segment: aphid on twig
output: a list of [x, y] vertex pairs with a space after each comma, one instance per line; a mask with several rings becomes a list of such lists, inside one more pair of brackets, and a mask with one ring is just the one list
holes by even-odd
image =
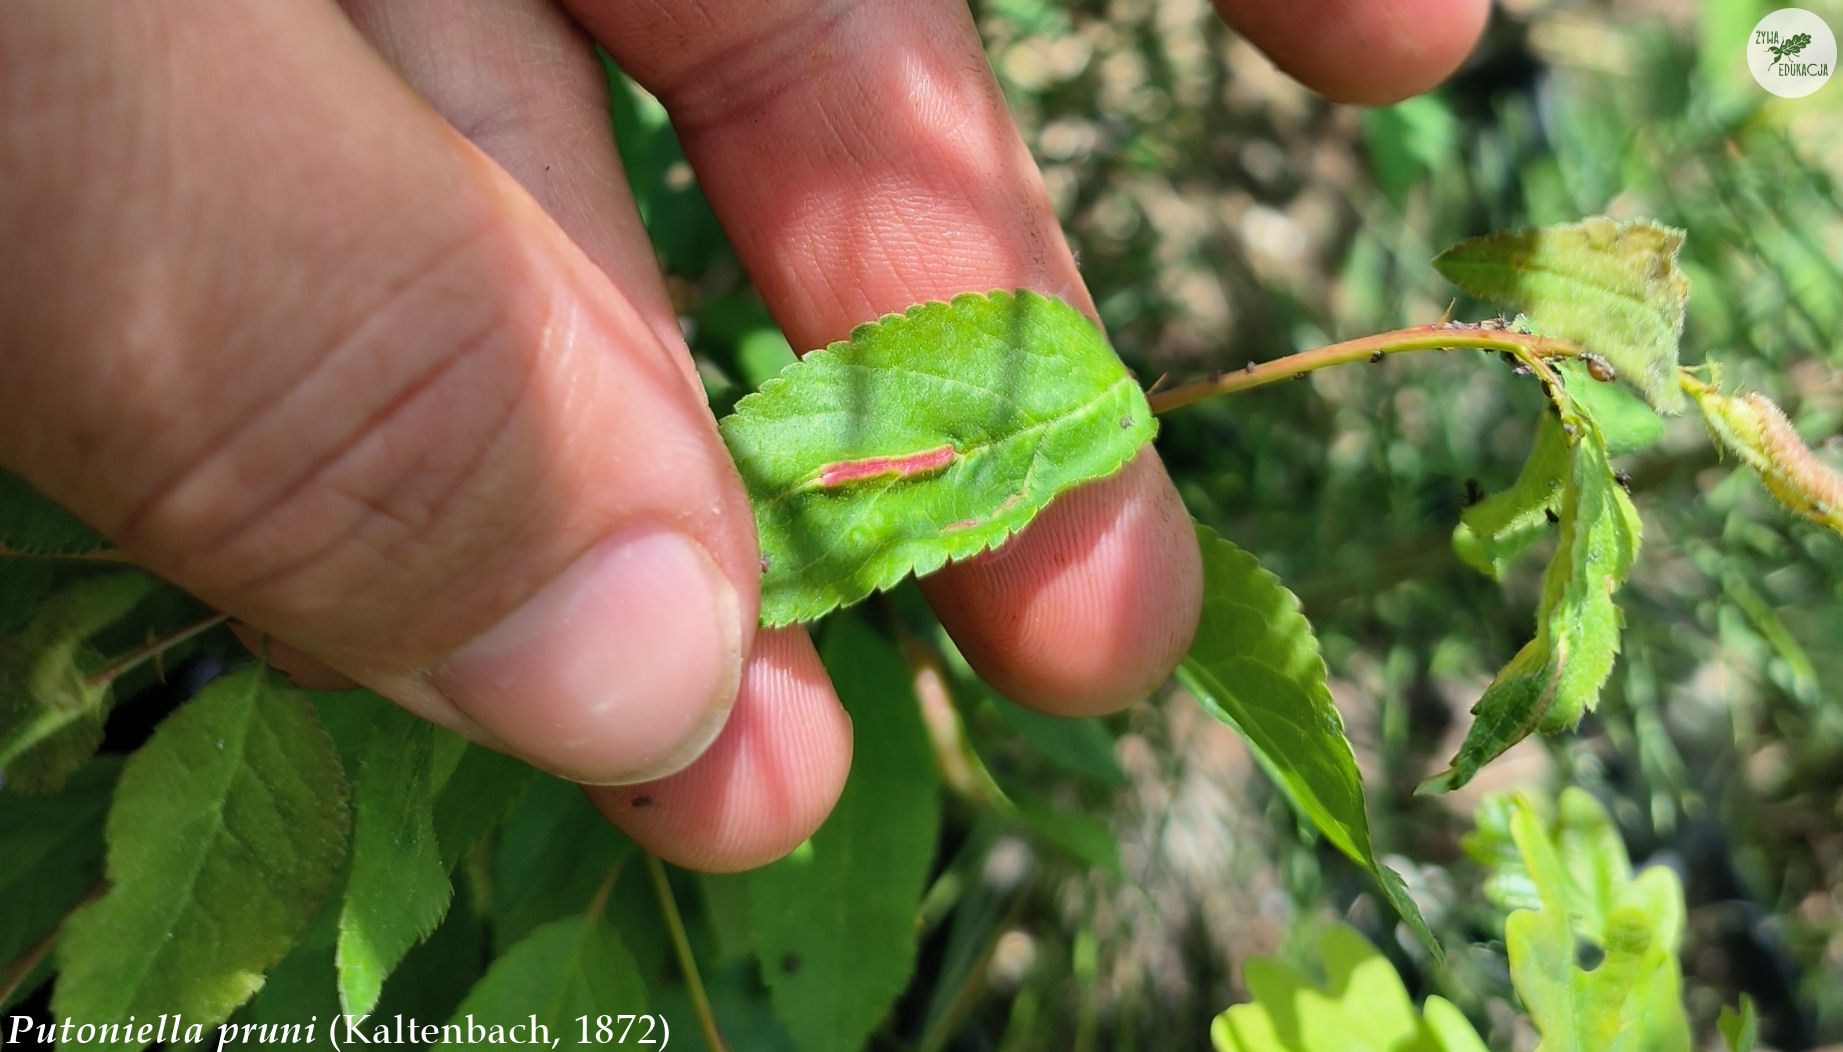
[[1550, 524], [1556, 524], [1560, 522], [1560, 516], [1552, 507], [1545, 507], [1544, 511], [1545, 517]]
[[1376, 364], [1382, 362], [1385, 357], [1385, 352], [1378, 350], [1372, 353], [1368, 359], [1371, 364]]
[[1250, 361], [1244, 366], [1244, 372], [1251, 374], [1255, 372], [1258, 366], [1256, 362]]
[[1621, 489], [1625, 491], [1629, 494], [1631, 491], [1631, 479], [1628, 473], [1622, 470], [1615, 470], [1613, 474], [1614, 479]]
[[1307, 370], [1294, 373], [1293, 380], [1302, 380], [1306, 378], [1308, 374]]
[[1500, 360], [1507, 364], [1514, 366], [1520, 365], [1521, 361], [1516, 355], [1509, 351], [1500, 351], [1498, 353]]
[[1617, 374], [1610, 362], [1600, 355], [1592, 353], [1584, 353], [1579, 357], [1589, 374], [1594, 380], [1601, 382], [1611, 382], [1617, 378]]

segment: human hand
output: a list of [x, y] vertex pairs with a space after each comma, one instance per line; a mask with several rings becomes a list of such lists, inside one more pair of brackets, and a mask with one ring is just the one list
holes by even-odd
[[[0, 18], [0, 352], [9, 381], [0, 460], [104, 531], [143, 565], [427, 718], [583, 783], [631, 783], [590, 792], [617, 825], [671, 861], [735, 869], [773, 859], [812, 832], [836, 798], [850, 760], [850, 727], [802, 630], [756, 631], [757, 563], [751, 513], [704, 402], [613, 148], [592, 37], [668, 106], [701, 184], [793, 345], [818, 347], [877, 315], [964, 291], [1027, 286], [1093, 309], [962, 4], [948, 0], [710, 4], [403, 0], [244, 5], [126, 0], [102, 7], [36, 0]], [[1117, 476], [1066, 495], [1002, 550], [941, 571], [922, 586], [979, 673], [1010, 696], [1065, 715], [1101, 713], [1140, 698], [1187, 648], [1200, 600], [1195, 542], [1175, 492], [1150, 448]], [[1300, 78], [1338, 98], [1377, 102], [1429, 86], [1457, 64], [1483, 21], [1478, 0], [1324, 1], [1280, 10], [1223, 0], [1224, 13]]]

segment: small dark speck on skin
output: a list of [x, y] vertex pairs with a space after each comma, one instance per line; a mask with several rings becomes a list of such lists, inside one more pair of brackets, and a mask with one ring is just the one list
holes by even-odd
[[631, 801], [631, 806], [635, 808], [643, 808], [650, 807], [653, 803], [652, 797], [643, 795], [634, 797]]

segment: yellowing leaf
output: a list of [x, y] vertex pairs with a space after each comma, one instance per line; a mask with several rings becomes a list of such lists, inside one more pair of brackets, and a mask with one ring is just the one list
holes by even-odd
[[996, 292], [921, 305], [856, 329], [849, 339], [813, 353], [743, 400], [719, 426], [753, 503], [763, 556], [761, 621], [770, 626], [811, 619], [897, 583], [998, 545], [1030, 521], [1058, 492], [1119, 470], [1157, 430], [1143, 394], [1092, 322], [1066, 303], [1025, 292]]
[[1758, 392], [1736, 397], [1722, 394], [1712, 386], [1689, 380], [1687, 386], [1718, 446], [1737, 455], [1756, 472], [1770, 493], [1791, 511], [1843, 534], [1843, 475], [1819, 461], [1800, 438], [1779, 406]]
[[1457, 1008], [1440, 997], [1429, 997], [1422, 1012], [1417, 1012], [1393, 966], [1354, 929], [1332, 922], [1320, 934], [1317, 950], [1326, 976], [1321, 986], [1277, 959], [1257, 957], [1246, 962], [1245, 977], [1253, 1002], [1231, 1007], [1215, 1019], [1210, 1034], [1217, 1052], [1347, 1052], [1356, 1048], [1392, 1052], [1485, 1052], [1484, 1042]]
[[[1513, 982], [1543, 1039], [1537, 1052], [1688, 1052], [1692, 1042], [1681, 1000], [1681, 977], [1676, 955], [1685, 919], [1681, 888], [1671, 870], [1656, 866], [1633, 878], [1617, 835], [1580, 838], [1570, 844], [1554, 838], [1527, 801], [1521, 801], [1511, 815], [1511, 834], [1539, 896], [1541, 908], [1512, 912], [1504, 928]], [[1561, 810], [1577, 813], [1571, 824], [1582, 825], [1579, 812], [1591, 808], [1611, 830], [1596, 801], [1579, 789], [1565, 791]], [[1578, 966], [1577, 931], [1604, 953], [1592, 970]], [[1583, 903], [1593, 903], [1599, 917], [1577, 911]], [[1597, 887], [1582, 888], [1583, 874]]]
[[1437, 256], [1433, 264], [1443, 275], [1470, 294], [1522, 312], [1546, 335], [1581, 344], [1602, 355], [1660, 411], [1675, 412], [1683, 405], [1677, 382], [1678, 349], [1688, 296], [1688, 281], [1675, 262], [1685, 232], [1646, 220], [1618, 221], [1596, 217], [1569, 224], [1491, 234], [1463, 242]]

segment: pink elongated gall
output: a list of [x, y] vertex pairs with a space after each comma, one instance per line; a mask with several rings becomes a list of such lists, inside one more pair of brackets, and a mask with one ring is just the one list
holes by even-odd
[[833, 488], [857, 482], [886, 477], [908, 478], [937, 471], [951, 464], [958, 453], [951, 443], [921, 452], [896, 456], [882, 456], [837, 462], [823, 466], [819, 472], [816, 483], [819, 488]]

